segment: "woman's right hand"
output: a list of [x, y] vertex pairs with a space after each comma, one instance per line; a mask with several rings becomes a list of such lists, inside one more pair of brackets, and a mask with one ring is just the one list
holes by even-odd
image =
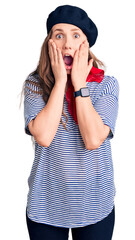
[[58, 47], [57, 48], [55, 43], [51, 38], [48, 42], [48, 46], [50, 59], [52, 69], [55, 79], [55, 84], [56, 82], [59, 83], [64, 82], [66, 85], [67, 79], [67, 74], [65, 66], [61, 52], [61, 51]]

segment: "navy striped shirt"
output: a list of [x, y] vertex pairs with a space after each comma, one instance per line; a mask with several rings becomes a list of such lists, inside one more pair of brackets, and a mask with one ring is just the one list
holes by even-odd
[[[113, 138], [115, 130], [115, 125], [118, 112], [118, 105], [119, 85], [117, 79], [114, 77], [105, 75], [101, 83], [93, 82], [88, 82], [86, 83], [89, 90], [91, 100], [94, 107], [102, 119], [104, 123], [110, 127], [111, 131], [109, 135], [99, 148], [92, 150], [87, 150], [84, 143], [78, 127], [73, 118], [68, 111], [68, 107], [66, 99], [66, 95], [64, 95], [64, 111], [68, 117], [67, 127], [68, 131], [65, 130], [61, 122], [60, 122], [55, 136], [49, 147], [40, 146], [35, 140], [35, 154], [32, 167], [28, 181], [29, 189], [27, 197], [27, 213], [29, 218], [34, 221], [39, 223], [43, 223], [55, 226], [70, 228], [81, 227], [95, 223], [103, 219], [112, 211], [114, 204], [114, 199], [116, 192], [114, 181], [114, 175], [110, 140]], [[25, 132], [30, 135], [31, 134], [28, 128], [28, 123], [37, 116], [38, 113], [46, 106], [42, 96], [31, 91], [31, 89], [36, 90], [37, 87], [29, 83], [25, 83], [25, 87], [28, 87], [25, 95], [24, 102]], [[28, 79], [37, 82], [37, 78], [29, 74]], [[62, 113], [62, 119], [64, 123], [66, 119], [65, 117]]]

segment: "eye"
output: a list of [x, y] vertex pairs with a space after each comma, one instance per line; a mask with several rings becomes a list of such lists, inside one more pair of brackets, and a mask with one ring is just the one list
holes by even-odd
[[58, 39], [60, 39], [64, 36], [61, 34], [57, 34], [56, 37]]
[[74, 36], [75, 38], [79, 38], [80, 36], [80, 35], [76, 33], [75, 35], [74, 33]]

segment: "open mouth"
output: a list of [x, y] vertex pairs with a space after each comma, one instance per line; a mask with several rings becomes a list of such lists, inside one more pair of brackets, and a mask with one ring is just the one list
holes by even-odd
[[73, 59], [71, 55], [66, 54], [63, 58], [64, 62], [67, 67], [71, 67], [73, 62]]

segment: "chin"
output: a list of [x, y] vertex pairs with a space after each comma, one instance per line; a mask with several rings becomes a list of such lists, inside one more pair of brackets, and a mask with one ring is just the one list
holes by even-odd
[[71, 69], [66, 69], [67, 74], [71, 74]]

